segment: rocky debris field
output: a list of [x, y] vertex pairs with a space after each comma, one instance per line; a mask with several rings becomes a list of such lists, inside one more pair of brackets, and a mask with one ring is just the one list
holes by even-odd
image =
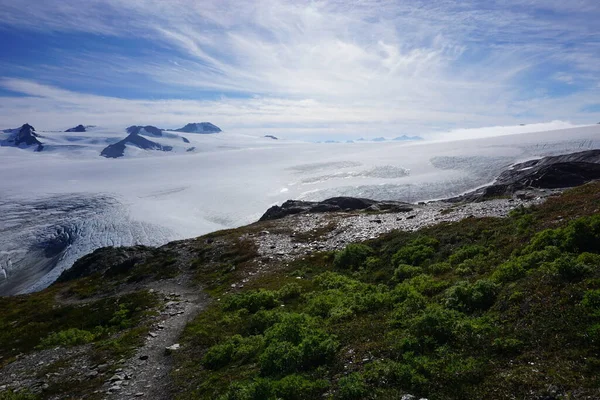
[[373, 212], [304, 213], [289, 215], [284, 218], [273, 221], [271, 229], [245, 235], [255, 242], [262, 257], [270, 260], [289, 261], [316, 251], [340, 250], [349, 243], [373, 239], [382, 234], [395, 230], [413, 231], [442, 222], [451, 222], [474, 217], [504, 217], [514, 208], [542, 203], [548, 196], [559, 194], [562, 190], [552, 189], [529, 190], [516, 192], [513, 197], [470, 203], [456, 204], [440, 201], [414, 205], [408, 210], [381, 213]]

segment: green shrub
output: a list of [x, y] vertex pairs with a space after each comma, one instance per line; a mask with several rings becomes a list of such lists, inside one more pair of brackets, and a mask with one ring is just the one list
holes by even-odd
[[393, 327], [400, 327], [406, 325], [404, 324], [427, 307], [427, 299], [422, 294], [413, 289], [407, 294], [403, 301], [396, 305], [387, 322]]
[[600, 254], [591, 253], [587, 252], [585, 252], [580, 254], [577, 258], [577, 262], [588, 266], [595, 270], [600, 269]]
[[286, 313], [281, 316], [280, 320], [264, 332], [268, 343], [285, 341], [296, 345], [300, 343], [303, 338], [314, 325], [310, 316], [306, 314], [296, 313]]
[[72, 346], [86, 344], [94, 341], [95, 335], [91, 332], [74, 328], [52, 333], [40, 341], [40, 347], [45, 348], [56, 346]]
[[261, 336], [242, 337], [241, 335], [234, 335], [226, 341], [209, 348], [202, 361], [203, 365], [210, 369], [219, 369], [234, 361], [246, 361], [256, 356], [264, 346], [264, 338]]
[[486, 248], [482, 246], [476, 245], [468, 245], [462, 247], [453, 253], [448, 259], [448, 260], [452, 266], [456, 266], [468, 259], [474, 258], [475, 256], [482, 255], [486, 255], [488, 252]]
[[223, 301], [223, 306], [225, 310], [238, 310], [244, 308], [248, 310], [249, 312], [254, 313], [262, 309], [271, 309], [275, 307], [279, 304], [277, 300], [277, 292], [261, 289], [228, 296]]
[[365, 383], [364, 379], [362, 375], [358, 373], [352, 373], [347, 376], [340, 379], [338, 384], [339, 388], [339, 397], [344, 400], [364, 399], [367, 393], [367, 387]]
[[301, 353], [299, 347], [287, 341], [275, 341], [270, 344], [260, 356], [259, 361], [261, 372], [265, 375], [279, 375], [291, 373], [298, 371], [301, 365]]
[[485, 310], [492, 306], [495, 301], [499, 288], [497, 284], [489, 280], [482, 279], [473, 284], [463, 281], [452, 287], [447, 290], [445, 296], [445, 302], [447, 307], [458, 310], [468, 312], [472, 312], [478, 310]]
[[27, 391], [23, 390], [20, 391], [15, 393], [14, 391], [10, 390], [6, 391], [4, 391], [0, 392], [0, 400], [37, 400], [38, 398], [37, 396]]
[[411, 242], [407, 245], [401, 248], [393, 255], [392, 260], [393, 265], [398, 266], [401, 264], [406, 264], [416, 266], [422, 266], [427, 261], [431, 260], [434, 256], [439, 246], [439, 242], [437, 239], [426, 237], [421, 237]]
[[339, 346], [339, 343], [334, 336], [328, 334], [322, 330], [316, 329], [306, 336], [299, 345], [301, 356], [301, 361], [303, 369], [308, 370], [331, 362], [335, 355]]
[[512, 338], [497, 338], [492, 342], [492, 346], [496, 352], [503, 354], [507, 354], [511, 355], [518, 354], [522, 350], [523, 346], [523, 342], [520, 340]]
[[411, 286], [419, 292], [429, 296], [432, 296], [446, 289], [450, 284], [450, 282], [443, 280], [436, 280], [433, 276], [426, 274], [420, 274], [403, 282], [402, 285]]
[[327, 389], [329, 385], [327, 381], [320, 379], [308, 379], [300, 375], [294, 374], [283, 377], [281, 380], [273, 380], [265, 378], [256, 378], [248, 382], [235, 382], [231, 384], [227, 393], [218, 400], [274, 400], [278, 399], [289, 400], [310, 400], [320, 397], [320, 394]]
[[525, 276], [528, 270], [534, 269], [539, 267], [545, 263], [551, 263], [563, 255], [563, 254], [559, 248], [555, 246], [547, 246], [540, 250], [532, 250], [531, 248], [524, 250], [522, 255], [511, 259], [498, 267], [496, 269], [492, 275], [492, 279], [499, 282], [509, 282], [517, 280]]
[[265, 332], [267, 347], [260, 357], [261, 372], [266, 375], [275, 375], [294, 372], [301, 370], [308, 370], [331, 361], [335, 355], [339, 344], [335, 338], [317, 327], [315, 322], [305, 314], [290, 313], [283, 315], [281, 321], [275, 324]]
[[321, 397], [320, 395], [329, 387], [329, 383], [325, 380], [321, 379], [308, 379], [302, 375], [292, 374], [285, 377], [278, 381], [273, 381], [273, 391], [277, 398], [288, 400], [310, 400]]
[[429, 305], [425, 310], [410, 321], [409, 326], [410, 332], [420, 341], [425, 342], [432, 341], [438, 344], [444, 344], [453, 338], [455, 328], [461, 319], [460, 314], [456, 311], [447, 309], [437, 305]]
[[584, 295], [584, 297], [581, 303], [586, 309], [590, 315], [600, 317], [600, 288], [595, 290], [588, 290]]
[[289, 283], [281, 287], [277, 292], [277, 297], [281, 300], [287, 300], [299, 297], [302, 292], [302, 288], [299, 284], [295, 283]]
[[428, 267], [428, 271], [434, 275], [439, 275], [443, 274], [452, 270], [452, 265], [451, 267], [450, 263], [444, 262], [440, 262], [442, 263], [436, 263], [432, 264]]
[[584, 264], [579, 262], [574, 256], [568, 254], [564, 255], [551, 263], [550, 266], [556, 270], [560, 277], [564, 280], [571, 281], [583, 278], [585, 276], [591, 273], [591, 268]]
[[251, 315], [248, 321], [246, 331], [248, 334], [253, 335], [262, 334], [270, 327], [281, 320], [281, 313], [277, 310], [261, 310]]
[[422, 267], [417, 267], [410, 265], [405, 264], [401, 264], [396, 267], [394, 274], [394, 279], [397, 281], [402, 282], [403, 280], [411, 278], [422, 273], [423, 271]]
[[352, 270], [358, 270], [370, 256], [374, 255], [374, 251], [369, 246], [361, 244], [349, 244], [345, 249], [337, 252], [334, 259], [334, 265], [337, 269]]
[[319, 275], [314, 278], [315, 283], [324, 289], [343, 289], [347, 291], [354, 290], [357, 286], [361, 286], [362, 282], [336, 272], [328, 271]]
[[257, 378], [249, 382], [235, 382], [231, 384], [226, 394], [220, 397], [219, 400], [274, 400], [276, 399], [273, 393], [273, 386], [270, 380], [262, 378]]

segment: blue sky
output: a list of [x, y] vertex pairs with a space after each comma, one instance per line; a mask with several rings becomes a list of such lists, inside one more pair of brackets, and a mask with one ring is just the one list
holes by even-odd
[[0, 0], [0, 122], [8, 128], [28, 121], [43, 129], [59, 129], [80, 123], [120, 127], [135, 124], [153, 124], [169, 128], [193, 121], [211, 121], [229, 131], [252, 131], [318, 137], [417, 134], [460, 128], [513, 125], [560, 120], [582, 125], [600, 122], [600, 4], [595, 0], [546, 0], [386, 1], [370, 0], [354, 1], [113, 0]]

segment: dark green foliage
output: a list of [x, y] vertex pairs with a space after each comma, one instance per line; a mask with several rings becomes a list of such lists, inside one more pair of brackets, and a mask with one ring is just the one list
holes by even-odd
[[448, 260], [452, 266], [456, 266], [468, 259], [471, 259], [479, 255], [483, 255], [487, 254], [488, 250], [484, 247], [480, 245], [469, 245], [462, 247], [449, 257]]
[[421, 267], [417, 267], [410, 265], [405, 264], [401, 264], [396, 267], [394, 274], [394, 279], [400, 282], [406, 279], [411, 278], [422, 273], [423, 269]]
[[277, 295], [278, 299], [283, 300], [288, 300], [299, 297], [302, 292], [302, 288], [299, 284], [295, 283], [291, 283], [287, 284], [277, 291]]
[[278, 399], [293, 400], [311, 400], [318, 397], [329, 385], [327, 381], [318, 379], [313, 380], [297, 374], [291, 374], [279, 380], [274, 380], [263, 378], [257, 378], [251, 382], [246, 384], [234, 383], [230, 388], [227, 394], [219, 398], [219, 400], [274, 400]]
[[583, 299], [581, 303], [591, 315], [595, 316], [600, 317], [600, 288], [595, 290], [590, 290], [586, 292]]
[[556, 270], [561, 278], [565, 280], [570, 281], [580, 279], [587, 275], [591, 273], [591, 268], [585, 264], [579, 262], [575, 256], [568, 254], [566, 254], [557, 259], [549, 265]]
[[229, 296], [224, 299], [223, 303], [226, 310], [234, 310], [247, 309], [249, 312], [254, 313], [262, 309], [271, 309], [278, 306], [277, 293], [272, 291], [260, 289], [260, 290], [249, 292], [245, 292], [238, 294]]
[[349, 244], [345, 249], [336, 253], [334, 260], [334, 265], [337, 269], [350, 270], [358, 270], [365, 262], [368, 258], [374, 254], [373, 250], [368, 246], [361, 244]]
[[4, 391], [0, 392], [0, 400], [36, 400], [39, 398], [38, 397], [26, 391], [20, 391], [16, 393], [15, 392], [11, 390], [6, 390], [8, 391]]
[[423, 236], [416, 239], [400, 249], [395, 253], [392, 259], [392, 263], [397, 266], [401, 264], [406, 264], [416, 266], [421, 266], [427, 261], [431, 260], [435, 254], [437, 249], [439, 246], [439, 242], [437, 239]]
[[339, 398], [345, 400], [364, 399], [368, 391], [367, 385], [365, 384], [364, 379], [361, 374], [357, 373], [353, 373], [349, 375], [340, 379], [338, 384], [339, 386]]
[[242, 337], [241, 335], [235, 335], [225, 342], [214, 346], [210, 348], [204, 357], [202, 363], [208, 368], [213, 369], [217, 369], [222, 367], [233, 361], [246, 361], [252, 359], [264, 346], [264, 338], [261, 336]]
[[468, 312], [473, 312], [479, 310], [485, 310], [491, 307], [494, 303], [499, 290], [499, 285], [489, 280], [482, 279], [472, 284], [464, 281], [460, 282], [446, 291], [445, 302], [447, 307], [461, 311]]
[[41, 341], [39, 346], [45, 348], [56, 346], [71, 346], [90, 343], [95, 339], [95, 335], [91, 332], [74, 328], [69, 329], [53, 333], [52, 333]]

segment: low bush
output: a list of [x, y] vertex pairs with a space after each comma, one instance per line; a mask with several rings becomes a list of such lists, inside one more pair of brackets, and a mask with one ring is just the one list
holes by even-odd
[[74, 328], [69, 329], [53, 333], [42, 339], [39, 346], [45, 348], [56, 346], [62, 346], [66, 347], [71, 346], [86, 344], [94, 341], [95, 335], [91, 332]]
[[358, 373], [352, 373], [347, 376], [340, 379], [338, 385], [339, 398], [344, 400], [363, 399], [367, 396], [368, 390], [362, 375]]
[[394, 279], [399, 282], [401, 282], [405, 280], [413, 277], [422, 273], [423, 272], [423, 268], [405, 264], [401, 264], [396, 267], [394, 274]]
[[221, 368], [233, 361], [238, 361], [242, 362], [254, 358], [261, 350], [264, 346], [264, 337], [259, 335], [247, 337], [243, 337], [240, 335], [235, 335], [226, 341], [209, 348], [202, 361], [203, 365], [210, 369], [216, 369]]
[[439, 245], [439, 241], [436, 239], [428, 237], [420, 237], [401, 248], [393, 255], [392, 260], [393, 265], [398, 266], [401, 264], [406, 264], [416, 266], [421, 266], [433, 258]]
[[370, 256], [374, 255], [374, 251], [369, 246], [361, 244], [349, 244], [346, 248], [336, 253], [334, 260], [334, 264], [335, 268], [345, 270], [358, 270]]
[[491, 281], [482, 279], [473, 284], [463, 281], [452, 287], [447, 290], [445, 296], [445, 303], [447, 307], [461, 311], [468, 312], [473, 312], [479, 310], [485, 310], [493, 305], [499, 290], [499, 285]]
[[238, 310], [244, 308], [250, 312], [255, 313], [262, 309], [271, 309], [275, 307], [279, 304], [277, 298], [277, 293], [269, 290], [260, 289], [255, 291], [245, 292], [238, 294], [228, 296], [223, 301], [223, 306], [225, 310]]

